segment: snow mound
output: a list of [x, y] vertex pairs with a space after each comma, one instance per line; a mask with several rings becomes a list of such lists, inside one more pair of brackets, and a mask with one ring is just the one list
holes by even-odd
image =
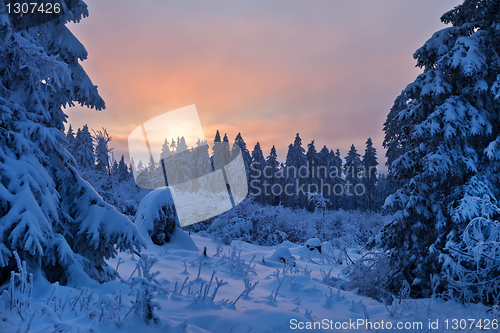
[[309, 239], [306, 243], [306, 246], [309, 251], [316, 251], [320, 253], [321, 253], [321, 248], [322, 244], [320, 240], [317, 238], [311, 238], [313, 239]]
[[157, 245], [162, 245], [169, 242], [175, 227], [179, 225], [179, 221], [175, 211], [174, 203], [170, 189], [166, 187], [162, 187], [154, 190], [151, 192], [140, 202], [136, 215], [135, 223], [141, 234], [147, 239], [151, 239], [152, 242]]
[[162, 246], [164, 247], [178, 250], [199, 251], [199, 249], [189, 235], [179, 227], [176, 227], [173, 232], [169, 242]]
[[286, 247], [279, 247], [272, 255], [267, 258], [267, 260], [276, 262], [285, 263], [293, 262], [296, 260], [295, 259], [291, 254], [290, 250]]

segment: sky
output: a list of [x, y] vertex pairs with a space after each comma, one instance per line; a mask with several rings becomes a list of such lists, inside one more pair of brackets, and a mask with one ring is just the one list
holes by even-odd
[[212, 142], [217, 129], [232, 141], [240, 131], [250, 151], [258, 140], [266, 157], [273, 144], [277, 149], [279, 159], [284, 162], [288, 145], [293, 142], [296, 133], [300, 133], [304, 148], [313, 139], [318, 151], [325, 145], [331, 149], [339, 149], [344, 157], [353, 143], [362, 156], [367, 138], [371, 137], [377, 150], [381, 169], [384, 171], [383, 124], [395, 99], [421, 72], [412, 55], [435, 32], [445, 27], [440, 21], [440, 16], [462, 2], [457, 0], [359, 0], [351, 1], [329, 0], [141, 0], [86, 0], [91, 15], [77, 24], [67, 24], [71, 31], [85, 46], [89, 55], [82, 65], [106, 102], [106, 110], [100, 111], [76, 106], [66, 110], [68, 121], [76, 129], [86, 124], [94, 130], [106, 128], [112, 139], [115, 160], [124, 154], [128, 160], [127, 138], [134, 129], [157, 116], [195, 103], [206, 140]]

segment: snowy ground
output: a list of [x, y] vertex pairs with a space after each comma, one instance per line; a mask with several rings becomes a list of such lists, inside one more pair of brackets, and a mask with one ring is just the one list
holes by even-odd
[[[297, 331], [328, 332], [479, 332], [482, 325], [483, 331], [498, 332], [494, 320], [499, 318], [483, 305], [464, 306], [440, 300], [403, 300], [388, 307], [372, 299], [342, 290], [346, 277], [341, 273], [346, 264], [341, 251], [328, 252], [329, 258], [307, 248], [287, 242], [279, 246], [267, 247], [236, 241], [230, 246], [218, 247], [211, 239], [195, 235], [190, 238], [186, 233], [176, 230], [172, 242], [160, 247], [152, 244], [142, 253], [159, 260], [150, 271], [160, 271], [156, 278], [162, 288], [154, 300], [162, 307], [154, 312], [158, 316], [147, 324], [130, 310], [134, 296], [130, 296], [130, 287], [127, 283], [116, 281], [100, 285], [91, 283], [75, 288], [51, 285], [39, 276], [34, 278], [33, 296], [29, 304], [19, 305], [19, 310], [10, 310], [10, 297], [6, 289], [0, 297], [0, 332], [192, 332], [242, 333], [247, 332], [290, 332]], [[139, 258], [123, 252], [109, 263], [115, 268], [120, 261], [118, 271], [125, 282], [133, 273]], [[238, 298], [245, 289], [245, 277], [251, 286], [259, 282], [249, 294]], [[352, 259], [360, 256], [360, 249], [352, 248], [347, 251]], [[429, 329], [429, 321], [435, 325], [438, 319], [438, 327]], [[367, 329], [367, 320], [373, 325], [373, 329]], [[214, 295], [216, 284], [223, 283]], [[398, 322], [408, 328], [397, 328]], [[18, 285], [15, 296], [22, 300], [18, 292]], [[207, 257], [202, 256], [206, 246]], [[293, 257], [288, 259], [288, 250]], [[460, 330], [460, 325], [468, 328]], [[482, 323], [476, 327], [480, 318]]]

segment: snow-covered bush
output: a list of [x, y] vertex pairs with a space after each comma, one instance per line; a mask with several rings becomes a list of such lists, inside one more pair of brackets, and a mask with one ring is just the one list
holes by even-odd
[[381, 252], [377, 252], [373, 251], [365, 254], [362, 258], [352, 261], [349, 257], [347, 261], [348, 266], [345, 271], [350, 278], [350, 288], [357, 289], [358, 293], [371, 297], [380, 301], [386, 301], [391, 302], [389, 289], [397, 289], [389, 286], [391, 275], [391, 270], [388, 256]]
[[137, 212], [135, 222], [139, 229], [145, 236], [149, 235], [154, 244], [162, 245], [169, 241], [171, 236], [179, 222], [175, 210], [175, 208], [171, 193], [169, 188], [164, 187], [153, 190], [140, 202]]
[[343, 245], [365, 245], [369, 238], [374, 236], [390, 217], [377, 213], [370, 213], [355, 211], [351, 212], [343, 211], [317, 211], [312, 213], [304, 209], [294, 209], [277, 206], [265, 206], [252, 202], [245, 207], [247, 209], [236, 212], [232, 210], [218, 216], [206, 230], [213, 238], [220, 241], [223, 237], [242, 240], [251, 243], [272, 246], [288, 241], [298, 244], [304, 243], [308, 240], [317, 237], [321, 242], [342, 239]]
[[14, 254], [18, 268], [18, 273], [12, 271], [10, 281], [9, 287], [10, 309], [16, 311], [23, 320], [26, 320], [30, 309], [33, 287], [33, 274], [28, 272], [27, 268], [26, 261], [21, 261], [16, 251]]
[[135, 299], [129, 313], [133, 311], [138, 318], [143, 319], [147, 324], [151, 319], [156, 323], [159, 319], [154, 313], [154, 309], [161, 309], [160, 305], [153, 301], [157, 293], [166, 293], [166, 291], [161, 287], [159, 282], [156, 280], [156, 276], [161, 272], [151, 272], [152, 266], [159, 261], [155, 258], [149, 258], [147, 255], [143, 254], [137, 263], [135, 271], [132, 274], [128, 281], [131, 288], [131, 295], [135, 295]]
[[458, 244], [449, 243], [448, 246], [452, 253], [453, 257], [457, 258], [457, 262], [449, 263], [449, 269], [447, 274], [453, 294], [459, 299], [466, 303], [482, 301], [493, 304], [497, 304], [500, 300], [500, 222], [484, 217], [475, 217], [466, 228], [462, 236], [462, 241]]

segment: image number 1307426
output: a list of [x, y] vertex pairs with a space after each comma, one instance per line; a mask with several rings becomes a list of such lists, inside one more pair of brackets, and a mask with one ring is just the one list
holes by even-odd
[[225, 142], [214, 142], [210, 147], [205, 139], [200, 120], [195, 105], [190, 105], [161, 115], [149, 120], [132, 131], [128, 138], [129, 151], [135, 183], [140, 187], [150, 189], [166, 187], [170, 190], [180, 224], [184, 226], [200, 222], [229, 210], [239, 204], [248, 195], [247, 177], [244, 162], [238, 147], [224, 147]]
[[78, 0], [9, 0], [4, 3], [6, 13], [8, 14], [11, 26], [14, 31], [18, 31], [28, 29], [48, 22], [61, 16], [74, 8], [79, 2]]

